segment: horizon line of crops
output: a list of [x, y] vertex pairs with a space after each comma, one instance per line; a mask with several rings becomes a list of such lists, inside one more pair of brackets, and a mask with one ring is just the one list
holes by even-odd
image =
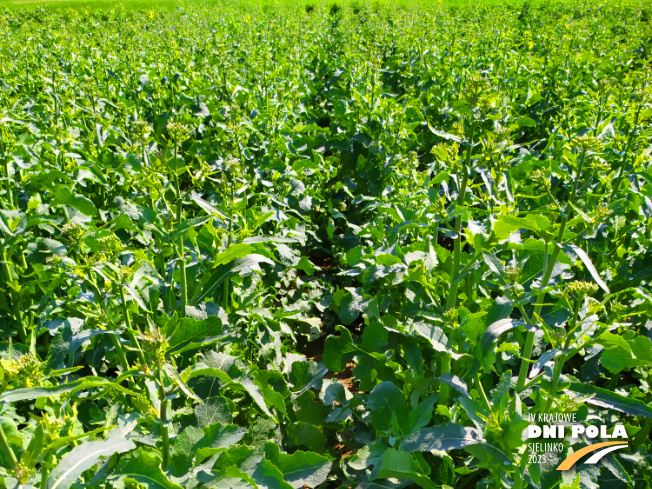
[[[521, 8], [526, 5], [537, 7], [545, 4], [552, 8], [565, 6], [567, 0], [554, 0], [547, 2], [540, 0], [366, 0], [303, 0], [299, 2], [287, 2], [283, 0], [239, 0], [235, 3], [224, 0], [101, 0], [0, 0], [0, 8], [28, 10], [32, 9], [79, 10], [143, 9], [166, 10], [182, 8], [197, 9], [217, 8], [238, 9], [253, 11], [287, 11], [302, 9], [310, 12], [323, 10], [336, 13], [341, 10], [355, 12], [369, 7], [400, 11], [420, 9], [430, 9], [444, 6], [450, 9], [484, 8], [488, 7]], [[646, 9], [647, 3], [643, 0], [609, 0], [603, 3], [612, 8], [631, 8]], [[589, 4], [585, 1], [583, 7]]]

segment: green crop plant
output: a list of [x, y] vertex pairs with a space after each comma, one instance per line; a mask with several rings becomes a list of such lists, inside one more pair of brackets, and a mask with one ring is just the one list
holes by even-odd
[[[652, 116], [649, 7], [639, 2], [484, 2], [476, 4], [383, 2], [152, 2], [137, 0], [126, 5], [47, 2], [22, 6], [0, 3], [0, 489], [139, 488], [535, 488], [649, 488], [650, 482], [652, 315]], [[539, 414], [572, 417], [583, 425], [623, 426], [627, 447], [592, 464], [583, 459], [567, 471], [555, 470], [565, 458], [604, 437], [554, 440], [554, 450], [534, 451], [527, 430]]]

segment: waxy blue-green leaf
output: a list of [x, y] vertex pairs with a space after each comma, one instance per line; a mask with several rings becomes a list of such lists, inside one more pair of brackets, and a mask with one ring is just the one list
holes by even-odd
[[80, 477], [82, 473], [89, 469], [96, 464], [102, 456], [109, 456], [115, 453], [122, 453], [135, 449], [136, 445], [132, 441], [122, 438], [111, 438], [104, 441], [92, 441], [84, 443], [74, 448], [69, 452], [63, 456], [56, 466], [49, 475], [47, 485], [47, 489], [67, 489]]
[[569, 252], [573, 253], [579, 257], [586, 267], [592, 277], [600, 287], [603, 291], [609, 294], [610, 292], [608, 287], [597, 271], [590, 258], [582, 249], [575, 245], [571, 244], [564, 246], [564, 251], [568, 254]]
[[327, 338], [324, 345], [323, 362], [328, 369], [334, 372], [339, 372], [343, 370], [353, 354], [357, 349], [353, 344], [352, 336], [349, 330], [338, 325], [336, 328], [340, 333], [338, 336], [332, 335]]
[[311, 452], [298, 450], [290, 455], [281, 452], [278, 446], [274, 443], [267, 443], [265, 446], [265, 457], [279, 469], [283, 475], [284, 480], [290, 484], [295, 489], [300, 489], [304, 487], [313, 488], [317, 487], [325, 481], [330, 471], [332, 464], [326, 456]]
[[448, 451], [463, 448], [470, 445], [482, 443], [484, 440], [481, 432], [475, 428], [466, 427], [455, 423], [446, 423], [429, 428], [425, 428], [416, 433], [405, 438], [400, 445], [402, 450], [409, 452], [439, 450]]
[[123, 479], [127, 478], [132, 479], [150, 489], [181, 489], [181, 486], [171, 481], [160, 468], [161, 460], [157, 455], [153, 455], [143, 448], [140, 448], [128, 456], [121, 458], [118, 464], [112, 473], [111, 478]]
[[370, 410], [373, 424], [378, 430], [384, 430], [390, 427], [404, 428], [407, 424], [409, 413], [402, 391], [393, 383], [389, 381], [385, 381], [375, 386], [369, 395], [367, 405]]
[[481, 340], [481, 351], [483, 356], [489, 353], [489, 352], [498, 338], [500, 336], [504, 333], [520, 326], [524, 326], [526, 330], [532, 330], [536, 329], [534, 326], [528, 325], [522, 321], [517, 321], [510, 318], [506, 318], [497, 321], [493, 323], [488, 327]]
[[198, 342], [208, 337], [220, 336], [224, 330], [224, 326], [220, 317], [216, 316], [209, 316], [205, 319], [183, 318], [179, 319], [179, 325], [176, 327], [168, 340], [169, 348], [174, 349], [185, 343]]
[[136, 395], [136, 393], [131, 391], [108, 379], [88, 376], [78, 380], [50, 387], [35, 387], [23, 388], [6, 391], [0, 396], [0, 402], [5, 403], [11, 403], [19, 401], [35, 399], [42, 397], [52, 397], [60, 394], [69, 392], [74, 393], [87, 389], [98, 387], [110, 388], [127, 394]]
[[[214, 270], [212, 274], [202, 281], [189, 301], [190, 305], [197, 305], [208, 296], [214, 293], [217, 288], [226, 280], [233, 275], [246, 275], [250, 274], [255, 270], [260, 270], [260, 265], [265, 264], [274, 265], [274, 262], [266, 257], [255, 253], [249, 254], [252, 246], [243, 244], [242, 246], [234, 249], [228, 250], [218, 257], [218, 263], [222, 263]], [[241, 258], [234, 258], [238, 256], [245, 256]]]
[[43, 424], [39, 423], [35, 430], [31, 439], [26, 449], [21, 458], [21, 464], [29, 468], [33, 468], [36, 464], [43, 448], [45, 439], [45, 429]]
[[440, 486], [429, 479], [427, 474], [411, 453], [393, 448], [388, 448], [384, 453], [381, 465], [381, 469], [378, 475], [379, 478], [391, 478], [401, 480], [410, 479], [424, 489], [438, 489]]
[[600, 407], [611, 409], [625, 413], [631, 416], [640, 416], [648, 418], [652, 418], [652, 408], [648, 405], [636, 399], [631, 399], [611, 391], [601, 388], [577, 382], [572, 382], [569, 389], [574, 392], [586, 396], [593, 396], [585, 402]]

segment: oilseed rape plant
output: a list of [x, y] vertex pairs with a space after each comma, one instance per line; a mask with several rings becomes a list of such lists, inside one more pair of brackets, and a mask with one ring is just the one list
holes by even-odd
[[649, 488], [651, 484], [652, 250], [652, 10], [645, 2], [477, 2], [468, 6], [441, 1], [411, 5], [379, 2], [275, 3], [196, 1], [104, 5], [49, 2], [19, 6], [0, 3], [0, 489], [141, 488], [171, 489], [232, 488], [487, 488]]

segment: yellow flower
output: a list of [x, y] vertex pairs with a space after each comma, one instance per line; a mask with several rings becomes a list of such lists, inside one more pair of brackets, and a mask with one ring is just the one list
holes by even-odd
[[533, 47], [533, 43], [530, 41], [528, 41], [528, 45], [531, 50]]
[[154, 13], [153, 11], [149, 11], [148, 13], [148, 17], [151, 19], [154, 18]]

